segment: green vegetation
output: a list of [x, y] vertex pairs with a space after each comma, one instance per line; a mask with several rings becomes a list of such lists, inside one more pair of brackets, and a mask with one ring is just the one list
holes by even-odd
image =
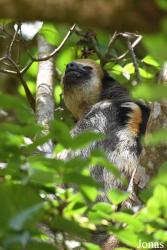
[[[102, 135], [88, 133], [72, 139], [69, 134], [69, 130], [73, 126], [73, 122], [67, 113], [56, 111], [55, 120], [51, 125], [51, 129], [49, 134], [40, 138], [36, 138], [36, 134], [41, 131], [41, 127], [36, 125], [34, 115], [27, 102], [23, 88], [19, 84], [15, 92], [15, 96], [10, 95], [5, 89], [6, 79], [1, 77], [0, 82], [2, 89], [0, 96], [0, 106], [2, 110], [8, 113], [7, 117], [1, 119], [0, 128], [0, 160], [1, 164], [0, 175], [0, 250], [45, 250], [76, 249], [77, 245], [80, 249], [99, 250], [99, 247], [90, 242], [90, 234], [99, 226], [117, 237], [126, 247], [118, 249], [136, 249], [139, 245], [139, 239], [143, 242], [160, 242], [167, 245], [167, 161], [157, 167], [159, 170], [157, 175], [151, 180], [147, 189], [139, 195], [145, 205], [136, 213], [129, 209], [117, 210], [120, 204], [127, 199], [129, 193], [114, 189], [107, 194], [111, 204], [101, 202], [95, 203], [99, 187], [95, 181], [89, 176], [89, 165], [100, 163], [114, 173], [115, 178], [120, 178], [120, 174], [112, 164], [107, 161], [103, 152], [93, 151], [89, 159], [84, 160], [77, 158], [65, 162], [61, 160], [46, 158], [42, 154], [34, 153], [37, 147], [52, 138], [55, 142], [55, 153], [71, 148], [76, 150], [87, 146], [90, 142], [101, 139]], [[137, 84], [135, 70], [131, 59], [128, 55], [123, 60], [110, 62], [105, 66], [109, 73], [121, 83], [129, 88], [134, 98], [141, 98], [147, 101], [159, 101], [167, 98], [167, 86], [157, 85], [157, 75], [162, 67], [167, 54], [166, 45], [162, 52], [167, 33], [163, 32], [153, 36], [144, 36], [141, 44], [136, 52], [142, 83]], [[67, 63], [82, 55], [83, 46], [75, 33], [66, 43], [64, 47], [56, 57], [55, 66], [61, 75]], [[39, 32], [48, 42], [55, 46], [59, 45], [69, 27], [45, 22]], [[157, 130], [146, 136], [145, 143], [151, 148], [154, 144], [155, 149], [166, 143], [167, 139], [167, 128]], [[26, 80], [32, 93], [35, 93], [35, 84], [38, 71], [38, 63], [34, 62], [26, 73]], [[56, 107], [61, 106], [61, 92], [60, 77], [56, 76], [55, 81], [56, 86], [54, 95]], [[105, 51], [109, 35], [97, 30], [97, 36], [99, 40], [99, 47], [101, 52]], [[126, 51], [125, 43], [119, 40], [112, 51], [113, 59]], [[37, 55], [37, 47], [34, 39], [26, 42], [31, 44], [29, 50], [33, 56]], [[22, 52], [21, 57], [21, 63], [25, 63], [27, 59], [27, 52]], [[30, 138], [34, 143], [27, 145], [23, 142], [25, 137]], [[90, 53], [89, 57], [98, 60], [94, 53]], [[59, 117], [63, 117], [63, 121], [59, 121]], [[160, 1], [163, 7], [165, 1]]]

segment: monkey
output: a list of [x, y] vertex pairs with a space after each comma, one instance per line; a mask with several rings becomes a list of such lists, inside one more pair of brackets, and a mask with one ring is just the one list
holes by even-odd
[[[139, 169], [139, 158], [142, 149], [141, 142], [141, 138], [145, 133], [150, 112], [149, 108], [141, 102], [132, 100], [128, 90], [111, 77], [101, 66], [91, 59], [78, 59], [67, 64], [62, 80], [62, 85], [64, 101], [67, 108], [72, 114], [77, 121], [75, 126], [71, 131], [71, 135], [75, 136], [87, 130], [101, 133], [105, 135], [105, 138], [100, 141], [94, 142], [87, 147], [79, 151], [73, 152], [71, 150], [67, 150], [62, 153], [61, 158], [66, 159], [77, 156], [87, 158], [94, 149], [101, 149], [106, 153], [107, 159], [117, 167], [123, 176], [125, 176], [130, 181], [133, 171]], [[90, 171], [93, 178], [103, 187], [100, 196], [96, 199], [99, 201], [109, 202], [107, 196], [108, 189], [117, 188], [124, 189], [123, 184], [110, 172], [102, 166], [91, 166]], [[101, 244], [100, 240], [97, 244]]]

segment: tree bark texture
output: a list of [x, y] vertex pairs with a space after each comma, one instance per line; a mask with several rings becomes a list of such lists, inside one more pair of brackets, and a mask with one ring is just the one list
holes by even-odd
[[[49, 131], [49, 125], [50, 121], [54, 119], [54, 99], [53, 95], [54, 79], [54, 61], [53, 57], [48, 60], [39, 62], [36, 90], [36, 116], [37, 124], [42, 125], [43, 129], [42, 133], [46, 135]], [[43, 38], [39, 36], [38, 39], [38, 45], [39, 57], [41, 57], [45, 56], [53, 50], [52, 46], [47, 43]], [[52, 151], [53, 145], [51, 141], [46, 142], [42, 147], [42, 151], [43, 151], [47, 153], [51, 153]]]
[[[167, 161], [167, 145], [166, 143], [164, 144], [159, 144], [155, 146], [146, 146], [142, 152], [141, 163], [142, 166], [146, 167], [146, 168], [148, 172], [151, 177], [156, 174], [157, 171], [162, 164], [163, 162]], [[167, 101], [165, 100], [164, 100], [160, 102], [154, 102], [150, 104], [151, 111], [147, 132], [150, 133], [159, 129], [163, 128], [167, 128]], [[159, 78], [159, 84], [167, 84], [167, 62], [165, 62]]]
[[48, 20], [58, 22], [76, 23], [87, 27], [88, 28], [93, 27], [105, 29], [112, 32], [116, 30], [121, 31], [127, 31], [153, 32], [159, 30], [160, 26], [160, 22], [165, 15], [165, 11], [160, 10], [156, 4], [154, 0], [142, 0], [138, 1], [130, 0], [95, 0], [91, 1], [87, 0], [34, 0], [36, 1], [28, 0], [0, 0], [0, 14], [1, 18], [10, 18], [20, 20]]

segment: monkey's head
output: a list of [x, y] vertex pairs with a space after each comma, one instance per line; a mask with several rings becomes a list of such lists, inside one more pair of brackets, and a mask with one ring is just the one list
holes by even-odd
[[65, 72], [63, 77], [62, 78], [63, 91], [64, 99], [65, 104], [67, 107], [72, 113], [76, 119], [80, 119], [89, 108], [92, 105], [99, 101], [100, 96], [102, 89], [102, 81], [104, 74], [102, 68], [92, 60], [88, 59], [79, 59], [81, 60], [77, 60], [70, 62], [72, 63], [67, 64]]

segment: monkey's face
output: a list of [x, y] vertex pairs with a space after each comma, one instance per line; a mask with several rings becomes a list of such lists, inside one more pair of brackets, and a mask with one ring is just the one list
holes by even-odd
[[88, 82], [91, 78], [91, 76], [93, 68], [91, 66], [85, 65], [74, 61], [68, 64], [67, 64], [64, 77], [63, 80], [65, 87], [69, 87], [76, 84], [77, 85], [86, 83], [87, 80]]
[[63, 90], [64, 100], [67, 107], [73, 114], [76, 118], [80, 118], [83, 114], [89, 107], [90, 105], [95, 104], [98, 100], [101, 92], [102, 84], [103, 72], [100, 66], [101, 65], [96, 64], [93, 60], [85, 59], [80, 59], [67, 64], [66, 69], [64, 75], [62, 79]]

